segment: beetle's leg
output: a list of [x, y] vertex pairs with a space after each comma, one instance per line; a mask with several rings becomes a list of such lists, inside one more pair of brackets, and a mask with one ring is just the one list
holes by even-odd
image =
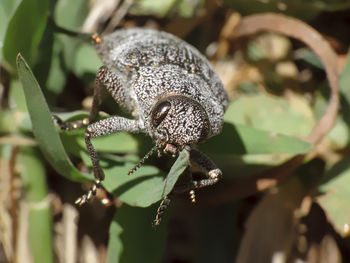
[[184, 171], [191, 176], [191, 182], [187, 184], [180, 185], [176, 185], [169, 195], [164, 197], [159, 206], [157, 210], [156, 218], [153, 222], [153, 227], [157, 227], [161, 220], [165, 210], [166, 210], [170, 203], [170, 198], [172, 195], [190, 191], [189, 192], [191, 201], [193, 204], [195, 201], [195, 190], [201, 188], [215, 184], [219, 179], [222, 173], [220, 169], [217, 168], [213, 161], [210, 160], [207, 156], [196, 150], [190, 150], [190, 157], [191, 165], [195, 166], [205, 173], [209, 177], [201, 180], [193, 180], [192, 175], [189, 168]]
[[212, 185], [216, 183], [219, 179], [222, 173], [220, 169], [216, 166], [214, 162], [207, 157], [207, 156], [200, 152], [192, 149], [190, 152], [190, 157], [191, 165], [195, 166], [201, 169], [209, 177], [206, 179], [201, 180], [197, 181], [194, 181], [195, 189], [204, 187]]
[[96, 179], [94, 184], [86, 194], [81, 197], [77, 199], [75, 203], [81, 205], [89, 201], [96, 193], [97, 188], [99, 188], [101, 183], [105, 177], [102, 169], [99, 164], [97, 154], [90, 140], [97, 137], [114, 133], [122, 131], [134, 132], [138, 132], [142, 130], [137, 121], [121, 117], [111, 117], [106, 119], [90, 124], [87, 128], [85, 135], [85, 141], [92, 163], [94, 175]]
[[125, 101], [127, 100], [122, 87], [122, 82], [116, 74], [109, 70], [103, 65], [99, 70], [96, 77], [92, 105], [89, 118], [84, 118], [83, 120], [79, 120], [71, 122], [64, 122], [57, 116], [53, 114], [53, 118], [56, 122], [60, 129], [65, 130], [70, 130], [86, 127], [89, 123], [93, 123], [97, 118], [99, 110], [99, 107], [103, 100], [109, 92], [116, 102], [127, 108]]
[[133, 107], [132, 102], [133, 101], [129, 95], [125, 93], [125, 91], [123, 87], [125, 82], [114, 72], [106, 67], [107, 66], [102, 66], [99, 70], [96, 79], [96, 83], [94, 91], [94, 96], [89, 121], [91, 123], [96, 120], [98, 113], [98, 108], [102, 101], [105, 95], [104, 91], [107, 90], [116, 102], [118, 104], [122, 106], [130, 112], [134, 111]]
[[218, 181], [222, 173], [220, 169], [218, 169], [214, 162], [210, 160], [207, 156], [200, 152], [192, 149], [190, 152], [190, 161], [192, 166], [194, 166], [204, 172], [208, 177], [204, 179], [198, 180], [191, 180], [190, 184], [179, 185], [175, 186], [173, 190], [174, 193], [180, 193], [189, 191], [191, 202], [195, 203], [195, 190], [201, 188], [213, 185]]

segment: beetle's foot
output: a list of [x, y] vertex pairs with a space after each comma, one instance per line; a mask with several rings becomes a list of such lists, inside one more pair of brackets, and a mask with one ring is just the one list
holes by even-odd
[[196, 197], [194, 189], [192, 189], [191, 191], [190, 189], [189, 196], [190, 194], [191, 203], [196, 203]]
[[155, 228], [156, 229], [159, 225], [162, 219], [164, 212], [168, 207], [170, 203], [170, 196], [166, 195], [164, 198], [161, 202], [157, 210], [156, 216], [152, 224], [153, 228]]
[[217, 182], [221, 176], [222, 174], [221, 170], [217, 168], [215, 169], [214, 169], [210, 171], [209, 172], [208, 174], [209, 178], [215, 180]]
[[67, 131], [81, 128], [87, 126], [89, 123], [89, 119], [87, 118], [81, 119], [83, 120], [79, 120], [72, 122], [64, 122], [61, 118], [56, 115], [52, 115], [53, 120], [57, 123], [58, 127], [62, 130], [66, 130]]
[[96, 180], [93, 186], [91, 187], [87, 193], [78, 198], [75, 202], [75, 204], [80, 206], [88, 202], [96, 195], [97, 189], [101, 187], [101, 182], [100, 180]]

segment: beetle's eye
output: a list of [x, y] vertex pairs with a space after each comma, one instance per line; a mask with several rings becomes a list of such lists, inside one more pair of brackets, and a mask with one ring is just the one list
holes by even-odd
[[154, 127], [160, 126], [159, 125], [164, 119], [167, 115], [171, 107], [171, 103], [169, 101], [165, 101], [157, 105], [152, 114], [152, 123]]
[[203, 141], [208, 137], [210, 129], [210, 124], [208, 119], [205, 119], [203, 123], [203, 124], [199, 140], [199, 142], [202, 142]]

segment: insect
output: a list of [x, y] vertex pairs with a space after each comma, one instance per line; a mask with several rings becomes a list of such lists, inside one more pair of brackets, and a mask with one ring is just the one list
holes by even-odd
[[[168, 154], [175, 156], [184, 149], [190, 153], [190, 166], [198, 166], [207, 177], [201, 180], [192, 180], [183, 190], [189, 191], [192, 201], [195, 201], [195, 189], [215, 184], [222, 173], [209, 158], [195, 149], [196, 145], [215, 135], [220, 133], [223, 123], [223, 116], [228, 104], [228, 96], [218, 76], [208, 61], [197, 49], [180, 39], [168, 33], [149, 29], [135, 28], [125, 30], [118, 30], [108, 35], [103, 36], [93, 35], [92, 39], [98, 53], [104, 65], [99, 69], [94, 90], [93, 102], [89, 120], [68, 123], [64, 123], [56, 117], [59, 126], [64, 129], [72, 129], [87, 125], [85, 136], [86, 146], [92, 162], [95, 179], [93, 187], [85, 194], [76, 200], [77, 204], [81, 205], [89, 201], [95, 194], [105, 176], [103, 171], [99, 164], [98, 156], [91, 142], [93, 138], [122, 131], [147, 133], [153, 140], [155, 145], [137, 165], [129, 171], [129, 175], [140, 167], [145, 160], [155, 152]], [[95, 122], [98, 112], [98, 107], [104, 98], [104, 90], [108, 91], [115, 101], [128, 111], [134, 119], [114, 116]], [[159, 206], [154, 224], [158, 226], [162, 214], [169, 203], [170, 198], [166, 196]], [[176, 187], [172, 190], [176, 192]]]

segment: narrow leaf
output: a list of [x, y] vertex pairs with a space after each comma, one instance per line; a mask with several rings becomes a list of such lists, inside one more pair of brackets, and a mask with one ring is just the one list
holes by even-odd
[[83, 174], [78, 171], [71, 163], [65, 151], [58, 133], [53, 122], [52, 117], [39, 85], [23, 57], [19, 54], [17, 57], [17, 66], [19, 77], [23, 87], [25, 95], [27, 107], [30, 115], [34, 135], [45, 157], [58, 173], [72, 180], [79, 181], [83, 179], [92, 179], [92, 175]]
[[[48, 197], [45, 166], [37, 149], [34, 150], [28, 147], [21, 147], [20, 161], [21, 169], [21, 176], [25, 191], [25, 198], [27, 202], [31, 204], [29, 209], [28, 222], [29, 245], [34, 262], [48, 262], [46, 263], [54, 262], [53, 239], [52, 234], [53, 230], [52, 221], [52, 216]], [[38, 239], [38, 234], [41, 237]]]
[[119, 164], [110, 162], [104, 167], [106, 177], [103, 183], [107, 190], [112, 192], [128, 205], [135, 206], [146, 207], [160, 200], [172, 190], [178, 178], [184, 171], [188, 165], [189, 160], [189, 156], [188, 152], [184, 150], [179, 155], [179, 156], [173, 165], [168, 175], [165, 177], [164, 173], [154, 166], [144, 165], [133, 174], [129, 176], [127, 175], [128, 171], [136, 164], [129, 162]]

